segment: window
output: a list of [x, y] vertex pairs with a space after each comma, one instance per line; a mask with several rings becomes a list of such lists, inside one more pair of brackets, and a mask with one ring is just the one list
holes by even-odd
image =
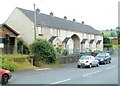
[[44, 34], [42, 32], [42, 27], [38, 27], [38, 34], [40, 35]]
[[67, 36], [67, 29], [66, 31], [66, 38]]
[[57, 32], [57, 36], [60, 36], [60, 30], [58, 28]]
[[0, 43], [5, 43], [5, 38], [0, 38]]
[[53, 29], [51, 27], [50, 32], [52, 36], [53, 34]]

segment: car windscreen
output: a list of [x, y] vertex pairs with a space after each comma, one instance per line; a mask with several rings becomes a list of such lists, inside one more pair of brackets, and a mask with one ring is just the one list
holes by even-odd
[[82, 60], [88, 60], [90, 58], [87, 56], [83, 56], [79, 59]]
[[98, 58], [105, 58], [105, 54], [99, 54], [95, 57]]

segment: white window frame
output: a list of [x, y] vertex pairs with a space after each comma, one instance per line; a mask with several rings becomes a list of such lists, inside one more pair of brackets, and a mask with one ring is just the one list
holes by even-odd
[[53, 29], [51, 27], [50, 32], [51, 36], [53, 36]]
[[57, 29], [57, 36], [60, 36], [60, 29]]
[[42, 31], [42, 27], [38, 27], [38, 34], [40, 34], [38, 35], [43, 34]]

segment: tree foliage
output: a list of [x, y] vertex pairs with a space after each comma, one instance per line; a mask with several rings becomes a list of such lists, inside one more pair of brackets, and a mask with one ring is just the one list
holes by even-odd
[[116, 36], [115, 32], [111, 32], [110, 35], [111, 37], [115, 37]]
[[104, 36], [103, 39], [103, 44], [110, 44], [110, 39], [109, 38]]
[[63, 46], [62, 45], [58, 45], [56, 48], [57, 52], [60, 53], [61, 53], [62, 49], [63, 51]]
[[46, 63], [54, 63], [56, 60], [56, 53], [53, 45], [47, 41], [43, 39], [38, 39], [34, 41], [31, 47], [32, 49], [33, 55], [34, 53], [34, 58], [32, 58], [36, 61], [44, 61]]
[[118, 44], [120, 44], [120, 30], [117, 31], [118, 39]]

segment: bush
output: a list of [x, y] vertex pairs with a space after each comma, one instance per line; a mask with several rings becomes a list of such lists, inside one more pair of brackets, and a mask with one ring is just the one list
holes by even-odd
[[62, 45], [58, 45], [56, 48], [57, 52], [60, 53], [61, 53], [61, 52], [63, 48], [63, 46]]
[[104, 47], [109, 48], [113, 47], [112, 46], [112, 44], [104, 44]]
[[67, 56], [68, 54], [69, 53], [67, 49], [64, 49], [62, 53], [62, 55]]
[[7, 70], [14, 71], [15, 71], [15, 67], [13, 62], [11, 62], [7, 59], [3, 58], [2, 61], [2, 68]]
[[17, 41], [17, 49], [18, 51], [17, 52], [21, 54], [29, 54], [30, 52], [30, 50], [27, 43], [21, 38], [18, 38]]
[[41, 60], [46, 63], [55, 63], [56, 59], [56, 53], [53, 45], [47, 41], [43, 39], [37, 39], [37, 41], [36, 39], [32, 45], [31, 44], [32, 51], [34, 55], [33, 58], [35, 61], [41, 61]]

